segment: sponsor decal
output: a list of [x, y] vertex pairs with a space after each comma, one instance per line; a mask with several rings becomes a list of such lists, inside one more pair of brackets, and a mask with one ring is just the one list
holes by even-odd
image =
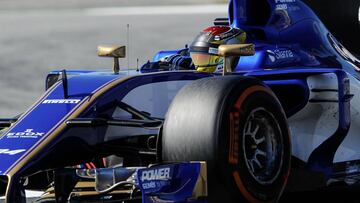
[[40, 132], [33, 132], [33, 129], [28, 129], [23, 132], [11, 132], [6, 134], [6, 137], [9, 138], [29, 138], [36, 139], [44, 135], [46, 133]]
[[278, 4], [277, 6], [276, 4], [276, 9], [279, 10], [287, 10], [288, 9], [288, 5], [286, 4]]
[[274, 63], [276, 60], [275, 54], [272, 52], [268, 51], [268, 56], [270, 60], [270, 61]]
[[230, 127], [231, 129], [230, 134], [229, 161], [230, 164], [236, 165], [238, 164], [239, 156], [239, 151], [238, 146], [240, 146], [239, 142], [239, 138], [240, 137], [236, 136], [240, 134], [240, 123], [239, 125], [240, 119], [240, 114], [237, 112], [231, 112], [230, 117]]
[[170, 184], [169, 181], [170, 179], [171, 181], [171, 171], [170, 167], [165, 167], [167, 168], [159, 168], [147, 170], [142, 171], [140, 177], [142, 184], [142, 188], [146, 190], [150, 190], [157, 189], [161, 188]]
[[0, 149], [0, 154], [13, 155], [15, 155], [22, 152], [27, 151], [24, 149], [18, 149], [14, 150], [6, 149]]
[[228, 38], [234, 38], [241, 34], [242, 33], [243, 33], [240, 29], [234, 28], [233, 28], [228, 31], [224, 33], [218, 35], [214, 37], [215, 42], [216, 41], [220, 41]]
[[213, 54], [217, 55], [218, 53], [218, 49], [216, 48], [210, 47], [208, 52], [209, 54]]
[[275, 3], [294, 3], [297, 1], [295, 0], [275, 0]]
[[281, 50], [278, 49], [274, 50], [267, 50], [268, 56], [271, 62], [276, 62], [276, 60], [281, 60], [293, 58], [295, 57], [293, 52], [290, 50]]
[[288, 8], [288, 3], [294, 3], [297, 1], [295, 0], [275, 0], [276, 5], [277, 3], [276, 8], [278, 10], [287, 10]]
[[144, 183], [142, 185], [143, 189], [153, 189], [157, 187], [155, 182], [153, 180], [152, 182]]
[[218, 65], [217, 64], [215, 71], [213, 72], [218, 73], [222, 73], [223, 71], [223, 63], [222, 63]]
[[169, 180], [171, 179], [170, 174], [171, 171], [169, 167], [165, 168], [161, 168], [149, 170], [146, 170], [142, 171], [141, 180], [142, 182], [147, 181], [164, 180]]
[[162, 180], [160, 181], [154, 181], [146, 182], [142, 184], [142, 188], [146, 190], [153, 190], [154, 192], [154, 188], [156, 190], [162, 189], [160, 188], [168, 186], [171, 184], [170, 181], [166, 180], [167, 181]]
[[41, 103], [44, 104], [77, 104], [82, 100], [78, 99], [52, 99], [50, 100], [45, 100]]

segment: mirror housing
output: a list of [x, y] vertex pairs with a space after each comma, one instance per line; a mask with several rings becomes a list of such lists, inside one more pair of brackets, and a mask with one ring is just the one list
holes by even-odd
[[127, 57], [126, 56], [126, 47], [124, 46], [105, 46], [101, 45], [103, 46], [98, 46], [97, 49], [98, 56], [103, 57], [123, 58]]
[[221, 56], [225, 57], [232, 56], [251, 56], [255, 54], [255, 48], [254, 44], [232, 44], [230, 45], [220, 45], [218, 50], [218, 54]]
[[224, 62], [225, 60], [223, 71], [223, 75], [224, 75], [229, 72], [231, 72], [233, 71], [231, 67], [232, 67], [231, 60], [228, 60], [228, 57], [248, 56], [256, 55], [255, 54], [255, 45], [253, 44], [231, 44], [229, 45], [220, 45], [218, 49], [218, 55], [224, 57]]
[[97, 52], [98, 56], [103, 57], [110, 57], [114, 58], [114, 61], [113, 70], [115, 74], [118, 74], [120, 70], [119, 59], [120, 58], [125, 58], [126, 56], [126, 46], [109, 46], [103, 45], [97, 47]]

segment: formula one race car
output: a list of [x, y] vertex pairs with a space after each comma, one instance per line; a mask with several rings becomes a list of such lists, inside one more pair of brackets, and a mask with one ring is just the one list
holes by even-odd
[[[299, 0], [231, 0], [229, 4], [229, 18], [215, 20], [215, 25], [202, 31], [190, 46], [179, 50], [158, 52], [152, 61], [145, 64], [138, 70], [129, 75], [119, 70], [118, 58], [125, 58], [125, 47], [99, 47], [99, 56], [114, 57], [113, 72], [85, 71], [52, 71], [46, 79], [47, 91], [29, 110], [17, 117], [0, 120], [0, 195], [5, 197], [5, 202], [26, 202], [25, 190], [45, 190], [37, 202], [139, 202], [150, 203], [173, 202], [277, 202], [285, 189], [311, 190], [338, 183], [357, 184], [360, 177], [360, 136], [360, 62], [353, 54], [359, 54], [360, 46], [354, 36], [360, 36], [358, 16], [359, 0], [348, 0], [350, 6], [336, 11], [345, 19], [336, 19], [335, 24], [343, 20], [350, 28], [333, 36], [322, 22], [331, 23], [328, 12], [319, 19], [305, 3]], [[349, 38], [353, 41], [350, 53], [337, 39], [349, 42]], [[355, 23], [345, 17], [356, 19]]]

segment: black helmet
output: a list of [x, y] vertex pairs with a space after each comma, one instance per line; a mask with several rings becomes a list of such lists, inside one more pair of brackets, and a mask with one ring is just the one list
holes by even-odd
[[219, 69], [222, 69], [224, 59], [218, 55], [218, 47], [223, 44], [240, 44], [245, 42], [246, 37], [246, 33], [240, 29], [227, 26], [212, 26], [205, 29], [195, 38], [190, 47], [190, 55], [197, 71], [212, 72], [219, 71]]

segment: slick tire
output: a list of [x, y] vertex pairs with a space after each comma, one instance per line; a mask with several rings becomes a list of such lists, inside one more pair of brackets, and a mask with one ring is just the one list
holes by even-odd
[[360, 27], [359, 18], [360, 0], [304, 0], [304, 2], [310, 6], [319, 17], [334, 36], [349, 50], [353, 53], [359, 56], [360, 54]]
[[286, 118], [279, 102], [270, 89], [256, 79], [237, 76], [226, 76], [224, 77], [207, 78], [195, 81], [184, 87], [175, 97], [168, 110], [163, 128], [162, 141], [162, 159], [166, 162], [199, 161], [206, 161], [208, 170], [208, 201], [212, 203], [225, 202], [229, 203], [242, 202], [275, 202], [279, 199], [286, 184], [290, 169], [291, 149], [289, 132]]

